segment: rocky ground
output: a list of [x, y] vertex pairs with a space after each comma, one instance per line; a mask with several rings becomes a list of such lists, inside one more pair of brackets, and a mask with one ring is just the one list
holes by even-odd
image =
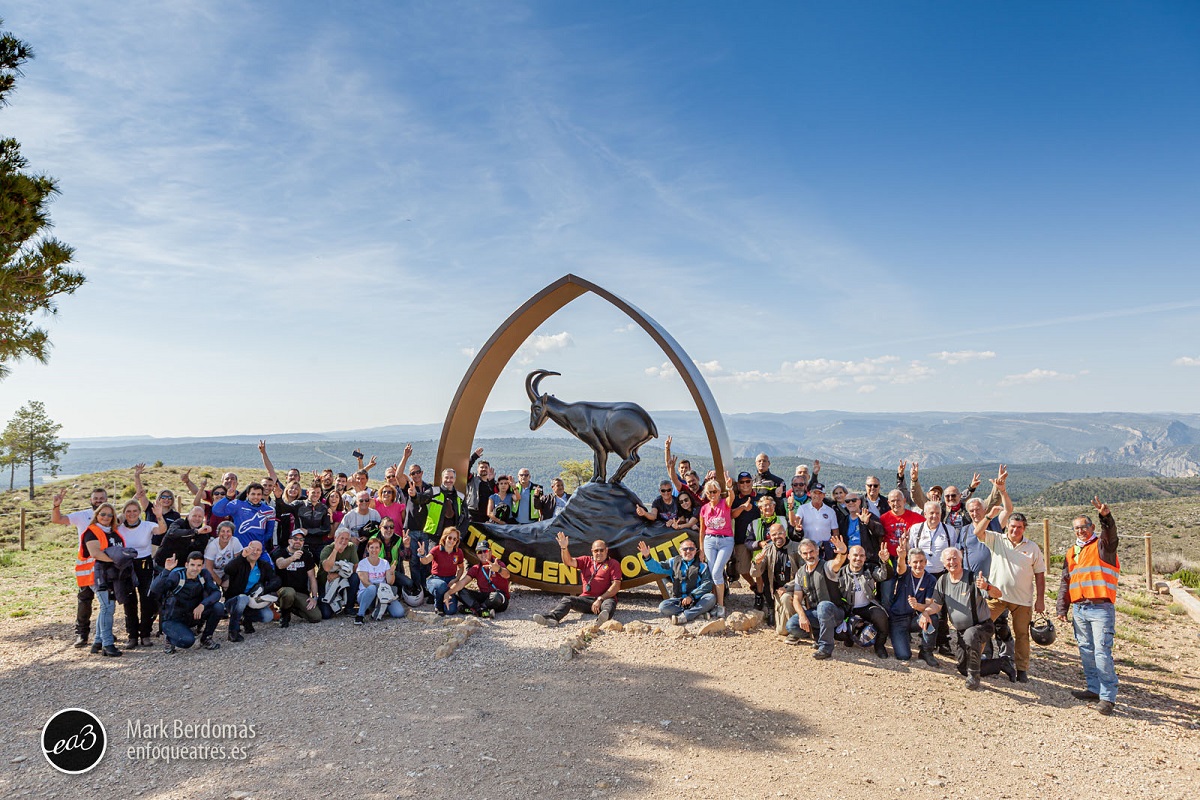
[[[265, 625], [239, 645], [225, 642], [220, 650], [164, 655], [158, 647], [108, 659], [71, 648], [71, 603], [58, 598], [43, 612], [4, 619], [0, 634], [0, 677], [6, 699], [0, 711], [0, 792], [6, 797], [134, 796], [141, 798], [310, 797], [340, 795], [362, 798], [657, 797], [811, 797], [814, 778], [824, 786], [814, 796], [979, 797], [1059, 796], [1193, 798], [1200, 779], [1200, 630], [1185, 617], [1164, 613], [1165, 601], [1144, 596], [1146, 615], [1117, 642], [1121, 688], [1117, 714], [1106, 719], [1067, 695], [1081, 680], [1075, 646], [1065, 631], [1049, 649], [1037, 648], [1028, 685], [989, 677], [982, 692], [968, 692], [948, 664], [937, 671], [838, 646], [835, 660], [816, 662], [808, 647], [786, 647], [770, 630], [681, 638], [652, 613], [657, 598], [649, 591], [632, 592], [617, 613], [622, 621], [644, 620], [665, 633], [603, 633], [569, 659], [560, 645], [584, 628], [576, 616], [558, 630], [535, 626], [528, 617], [553, 605], [551, 596], [519, 590], [509, 613], [484, 623], [444, 660], [434, 654], [461, 625], [420, 609], [407, 620], [387, 620], [356, 629], [347, 618], [319, 624]], [[53, 712], [74, 705], [91, 710], [106, 724], [110, 748], [99, 766], [83, 776], [53, 772], [38, 749], [41, 728]], [[253, 740], [151, 740], [129, 737], [129, 720], [249, 722], [258, 732]], [[246, 760], [168, 761], [130, 758], [131, 746], [207, 744], [246, 746]], [[748, 610], [749, 594], [737, 592], [730, 608]]]

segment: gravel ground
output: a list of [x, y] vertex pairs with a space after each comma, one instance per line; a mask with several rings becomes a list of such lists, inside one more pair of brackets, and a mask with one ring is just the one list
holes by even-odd
[[[1028, 685], [987, 677], [983, 691], [969, 693], [948, 664], [937, 671], [838, 646], [835, 660], [815, 662], [808, 647], [786, 647], [771, 631], [688, 638], [610, 632], [570, 659], [560, 656], [560, 644], [583, 625], [574, 614], [559, 630], [535, 626], [528, 617], [553, 606], [553, 597], [518, 589], [511, 610], [483, 627], [446, 660], [433, 658], [455, 625], [426, 611], [357, 628], [347, 618], [321, 624], [263, 625], [241, 645], [222, 641], [222, 649], [165, 655], [156, 647], [109, 660], [73, 648], [69, 609], [4, 621], [0, 634], [0, 669], [6, 701], [0, 714], [0, 790], [7, 799], [103, 795], [148, 798], [294, 798], [342, 794], [358, 798], [663, 797], [814, 797], [806, 787], [814, 776], [830, 787], [814, 796], [992, 797], [1061, 796], [1195, 798], [1200, 776], [1200, 651], [1195, 628], [1175, 623], [1172, 645], [1121, 669], [1118, 714], [1105, 719], [1066, 693], [1080, 685], [1077, 651], [1067, 634], [1049, 649], [1036, 649]], [[100, 764], [84, 776], [66, 776], [53, 771], [38, 750], [41, 727], [56, 710], [75, 705], [96, 713], [107, 727], [110, 748]], [[128, 720], [250, 722], [258, 734], [250, 741], [129, 738]], [[132, 760], [131, 745], [247, 745], [246, 761]], [[617, 618], [663, 624], [653, 613], [655, 594], [631, 591]], [[738, 590], [729, 609], [748, 609], [749, 594]]]

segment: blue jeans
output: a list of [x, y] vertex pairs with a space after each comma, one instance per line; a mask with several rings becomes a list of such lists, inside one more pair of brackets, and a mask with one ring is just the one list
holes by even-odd
[[734, 549], [734, 540], [732, 536], [725, 536], [705, 535], [704, 540], [704, 553], [712, 575], [713, 580], [716, 585], [725, 585], [725, 567], [732, 557]]
[[94, 643], [106, 646], [113, 646], [115, 642], [113, 631], [115, 601], [111, 590], [97, 587], [93, 590], [96, 598], [99, 602], [99, 612], [97, 618], [97, 626], [94, 639]]
[[457, 594], [451, 597], [447, 606], [444, 602], [444, 597], [450, 585], [450, 580], [434, 575], [430, 575], [426, 582], [426, 589], [433, 595], [435, 610], [453, 615], [458, 613], [458, 601]]
[[911, 633], [918, 632], [921, 637], [921, 648], [931, 652], [935, 649], [936, 643], [938, 615], [931, 615], [932, 622], [927, 631], [921, 631], [919, 624], [919, 615], [913, 614], [891, 615], [891, 621], [890, 638], [895, 656], [899, 660], [910, 660], [912, 655], [911, 646]]
[[895, 588], [897, 580], [894, 577], [883, 582], [879, 583], [879, 600], [882, 606], [886, 609], [890, 609], [894, 599]]
[[[376, 600], [378, 588], [375, 584], [369, 584], [359, 590], [357, 597], [358, 607], [357, 616], [366, 617]], [[395, 618], [404, 618], [406, 611], [400, 599], [393, 599], [387, 606], [386, 613]]]
[[229, 616], [229, 632], [231, 636], [240, 633], [242, 619], [246, 618], [251, 622], [260, 622], [265, 623], [273, 620], [273, 613], [269, 607], [257, 609], [249, 607], [250, 597], [244, 593], [226, 601], [226, 606]]
[[[194, 630], [195, 625], [173, 619], [167, 619], [162, 622], [163, 632], [168, 641], [176, 647], [186, 649], [191, 647], [194, 643], [196, 638]], [[226, 615], [223, 603], [217, 602], [205, 608], [200, 621], [203, 625], [202, 638], [211, 638], [219, 622]]]
[[[813, 637], [817, 642], [817, 649], [832, 654], [834, 647], [834, 638], [837, 628], [845, 618], [845, 612], [831, 601], [821, 601], [814, 610], [806, 610], [806, 616], [811, 628], [817, 628], [817, 635]], [[794, 614], [787, 623], [786, 628], [789, 634], [799, 638], [803, 633], [799, 620], [799, 614]]]
[[1100, 699], [1115, 703], [1118, 686], [1118, 681], [1112, 655], [1115, 632], [1115, 606], [1111, 603], [1093, 603], [1086, 600], [1072, 603], [1074, 633], [1079, 648], [1087, 689], [1098, 694]]
[[710, 592], [705, 594], [686, 608], [682, 604], [680, 599], [673, 598], [662, 601], [658, 608], [660, 614], [671, 616], [682, 614], [686, 617], [686, 622], [690, 623], [698, 617], [711, 611], [716, 605], [716, 595]]

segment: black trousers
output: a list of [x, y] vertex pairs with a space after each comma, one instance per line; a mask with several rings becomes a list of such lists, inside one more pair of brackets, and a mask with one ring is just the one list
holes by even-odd
[[92, 586], [79, 587], [77, 595], [77, 607], [75, 632], [86, 640], [89, 638], [92, 611], [95, 594]]
[[155, 617], [158, 611], [158, 603], [148, 595], [154, 575], [154, 567], [152, 559], [148, 557], [134, 561], [134, 570], [137, 577], [138, 585], [135, 591], [130, 592], [124, 604], [124, 611], [126, 631], [129, 638], [149, 638], [152, 634]]
[[458, 592], [460, 602], [473, 611], [484, 609], [500, 612], [508, 608], [509, 599], [499, 591], [487, 593], [464, 588]]
[[991, 620], [987, 619], [962, 631], [956, 631], [957, 667], [961, 675], [975, 674], [983, 676], [1000, 674], [1004, 658], [981, 658], [984, 646], [994, 633], [994, 626]]
[[851, 611], [851, 616], [858, 616], [872, 624], [877, 631], [875, 648], [881, 648], [887, 641], [890, 634], [890, 619], [887, 613], [882, 607], [872, 605], [856, 608]]
[[[597, 598], [592, 597], [574, 596], [567, 596], [563, 597], [555, 608], [545, 616], [560, 621], [572, 610], [577, 610], [586, 614], [592, 614], [592, 606]], [[602, 623], [610, 619], [615, 611], [616, 603], [615, 598], [609, 598], [602, 601], [598, 620]]]

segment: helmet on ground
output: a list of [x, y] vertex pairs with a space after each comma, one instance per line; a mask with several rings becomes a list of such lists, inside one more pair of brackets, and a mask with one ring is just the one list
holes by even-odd
[[1030, 636], [1033, 641], [1042, 646], [1049, 646], [1056, 640], [1056, 631], [1053, 622], [1049, 616], [1043, 613], [1034, 617], [1030, 625]]
[[400, 592], [400, 599], [407, 606], [415, 608], [425, 604], [425, 596], [423, 591], [418, 587], [414, 586], [412, 593], [402, 588]]
[[852, 628], [853, 634], [855, 641], [860, 647], [867, 648], [871, 647], [875, 644], [877, 637], [877, 630], [873, 624], [855, 616]]

